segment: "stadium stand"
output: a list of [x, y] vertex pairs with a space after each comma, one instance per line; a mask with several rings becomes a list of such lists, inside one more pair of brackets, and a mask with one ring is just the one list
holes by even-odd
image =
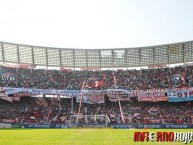
[[[160, 102], [154, 103], [132, 101], [134, 102], [123, 102], [122, 106], [126, 123], [127, 124], [193, 124], [193, 104], [189, 102], [177, 103]], [[43, 105], [39, 103], [37, 98], [29, 97], [24, 97], [18, 102], [14, 102], [14, 103], [2, 100], [0, 100], [0, 121], [3, 122], [9, 121], [7, 122], [14, 121], [11, 123], [19, 123], [23, 122], [34, 123], [40, 123], [47, 122], [47, 116], [49, 108], [49, 105]], [[108, 102], [105, 109], [104, 104], [99, 105], [89, 104], [83, 104], [81, 112], [84, 115], [93, 115], [98, 114], [103, 115], [107, 113], [110, 119], [110, 124], [122, 124], [121, 119], [119, 107], [117, 102]], [[49, 121], [57, 123], [69, 123], [69, 117], [67, 117], [70, 112], [70, 99], [61, 99], [61, 106], [60, 110], [57, 102], [57, 98], [53, 101], [55, 102], [52, 106], [51, 112], [50, 116]], [[75, 112], [78, 110], [79, 105], [74, 102], [75, 104], [74, 108]], [[57, 116], [59, 109], [61, 115]], [[97, 119], [97, 122], [100, 123], [100, 119]], [[84, 119], [80, 122], [85, 122], [86, 120]]]
[[[79, 90], [84, 79], [87, 78], [87, 87], [91, 89], [95, 88], [98, 89], [106, 89], [114, 87], [113, 72], [117, 79], [117, 85], [120, 88], [128, 88], [133, 90], [140, 89], [145, 90], [143, 89], [164, 88], [168, 88], [189, 86], [193, 86], [192, 71], [193, 73], [193, 66], [188, 66], [186, 67], [163, 68], [155, 69], [129, 70], [119, 70], [115, 72], [111, 70], [103, 71], [75, 71], [75, 74], [72, 70], [67, 72], [56, 70], [36, 69], [16, 68], [2, 67], [2, 72], [3, 74], [0, 79], [0, 85], [3, 87], [20, 87], [29, 88], [48, 89]], [[95, 87], [94, 84], [96, 80], [99, 81], [103, 81], [102, 85]], [[180, 75], [179, 80], [172, 78], [176, 75]]]
[[[35, 69], [17, 68], [2, 67], [3, 74], [0, 79], [0, 85], [4, 87], [23, 87], [30, 88], [53, 89], [80, 89], [84, 78], [87, 77], [88, 79], [86, 87], [89, 89], [95, 89], [99, 90], [111, 88], [114, 88], [113, 74], [117, 76], [117, 85], [119, 88], [140, 89], [147, 90], [145, 89], [162, 88], [174, 88], [189, 87], [193, 86], [192, 72], [193, 68], [192, 66], [182, 67], [152, 69], [134, 70], [120, 70], [114, 72], [110, 70], [104, 71], [88, 71], [87, 74], [83, 71], [76, 71], [73, 75], [73, 71], [63, 72], [56, 70]], [[48, 113], [50, 109], [49, 120], [53, 122], [65, 123], [69, 123], [69, 117], [65, 117], [71, 113], [71, 100], [68, 98], [61, 98], [59, 107], [58, 99], [54, 98], [22, 97], [21, 100], [13, 103], [8, 101], [0, 100], [0, 115], [1, 121], [11, 120], [15, 122], [20, 122], [39, 123], [48, 121]], [[192, 102], [181, 103], [155, 102], [150, 103], [148, 102], [126, 101], [121, 103], [126, 123], [141, 124], [149, 124], [147, 123], [156, 124], [164, 123], [181, 124], [193, 124], [193, 106]], [[111, 124], [116, 123], [122, 123], [120, 113], [118, 102], [112, 102], [108, 100], [103, 104], [83, 104], [80, 112], [84, 115], [106, 114], [109, 116]], [[74, 99], [74, 112], [78, 112], [79, 105]], [[104, 83], [96, 87], [95, 86], [95, 80], [101, 81]], [[180, 74], [181, 78], [173, 78], [176, 74]], [[100, 122], [100, 118], [96, 121]], [[80, 121], [84, 121], [84, 119]]]
[[[0, 42], [0, 58], [1, 62], [0, 71], [0, 86], [1, 90], [0, 94], [0, 122], [7, 123], [56, 123], [67, 124], [71, 123], [70, 116], [73, 115], [95, 116], [92, 118], [79, 118], [75, 123], [103, 123], [105, 119], [96, 115], [108, 115], [108, 125], [119, 124], [193, 124], [193, 104], [192, 100], [193, 88], [193, 64], [184, 64], [193, 61], [193, 42], [188, 42], [150, 47], [143, 48], [95, 50], [61, 49], [57, 49], [22, 45]], [[171, 89], [177, 89], [178, 95], [182, 95], [181, 92], [185, 91], [184, 96], [179, 96], [174, 102], [168, 102], [168, 89], [174, 97], [176, 92]], [[26, 93], [29, 89], [33, 89], [38, 92], [40, 89], [44, 91], [40, 96], [21, 93], [24, 89]], [[61, 90], [70, 92], [76, 91], [75, 95], [63, 96], [56, 92]], [[96, 99], [94, 104], [91, 100], [86, 100], [87, 103], [81, 101], [84, 93], [84, 97], [89, 96]], [[49, 69], [37, 68], [38, 65], [46, 67], [51, 66], [60, 68], [58, 69]], [[173, 63], [183, 63], [181, 66], [169, 67]], [[140, 69], [128, 69], [128, 67], [140, 67]], [[153, 95], [161, 93], [156, 99], [156, 96], [150, 96], [152, 92]], [[15, 66], [7, 65], [7, 63], [12, 63], [16, 64]], [[55, 90], [50, 94], [43, 94], [50, 91]], [[148, 69], [145, 69], [140, 66], [148, 66]], [[124, 69], [118, 69], [118, 67], [124, 67]], [[104, 70], [100, 68], [106, 68], [109, 70]], [[117, 68], [116, 70], [109, 68]], [[129, 91], [131, 94], [127, 94]], [[100, 100], [102, 95], [102, 101]], [[74, 69], [78, 68], [81, 70]]]

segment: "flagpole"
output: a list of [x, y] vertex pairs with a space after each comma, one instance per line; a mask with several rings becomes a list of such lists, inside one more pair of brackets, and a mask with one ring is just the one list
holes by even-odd
[[80, 101], [78, 113], [76, 120], [76, 123], [78, 121], [80, 113], [81, 105], [82, 105], [83, 91], [85, 84], [85, 79], [84, 81], [81, 88], [81, 92]]
[[50, 106], [48, 110], [47, 120], [48, 122], [49, 118], [51, 112], [50, 112], [52, 107], [53, 99], [52, 97], [51, 99]]
[[57, 114], [54, 118], [54, 120], [55, 122], [58, 117], [60, 113], [61, 109], [60, 99], [60, 95], [55, 95], [58, 101], [58, 105], [59, 109]]
[[[118, 92], [116, 95], [118, 99], [119, 106], [122, 119], [122, 120], [125, 124], [125, 121], [122, 109], [119, 96], [118, 97]], [[116, 78], [114, 73], [113, 75], [115, 86], [115, 91], [116, 89], [117, 83]]]
[[74, 96], [71, 96], [71, 113], [75, 112], [73, 110], [73, 105], [74, 107], [73, 103], [73, 100]]
[[123, 114], [121, 105], [119, 96], [118, 95], [118, 99], [120, 110], [122, 119], [125, 124], [125, 120]]

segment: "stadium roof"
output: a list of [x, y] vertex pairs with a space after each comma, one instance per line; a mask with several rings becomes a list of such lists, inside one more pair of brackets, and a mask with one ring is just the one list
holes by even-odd
[[79, 49], [55, 48], [35, 46], [26, 45], [10, 43], [6, 42], [0, 42], [0, 59], [3, 63], [7, 62], [20, 64], [24, 64], [46, 66], [64, 67], [81, 68], [105, 68], [128, 67], [137, 67], [153, 65], [171, 64], [180, 63], [193, 62], [193, 41], [188, 41], [186, 42], [176, 43], [163, 45], [159, 45], [146, 47], [126, 48], [104, 49]]

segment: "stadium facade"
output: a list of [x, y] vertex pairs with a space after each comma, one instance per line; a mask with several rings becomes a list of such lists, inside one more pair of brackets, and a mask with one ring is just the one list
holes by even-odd
[[187, 41], [189, 42], [184, 42], [172, 44], [160, 45], [147, 47], [131, 48], [104, 49], [80, 49], [54, 48], [35, 46], [16, 44], [5, 42], [0, 42], [0, 61], [3, 62], [13, 63], [20, 64], [27, 64], [39, 66], [67, 67], [74, 68], [103, 68], [136, 67], [166, 64], [185, 63], [193, 61], [193, 41]]

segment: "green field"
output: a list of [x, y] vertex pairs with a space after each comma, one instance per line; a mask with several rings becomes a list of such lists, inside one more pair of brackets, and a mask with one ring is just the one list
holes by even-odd
[[[184, 145], [184, 143], [183, 142], [169, 143], [162, 142], [157, 143], [151, 142], [134, 142], [133, 139], [134, 131], [144, 131], [146, 130], [140, 130], [118, 129], [92, 129], [80, 128], [78, 129], [0, 129], [0, 145], [156, 145]], [[162, 131], [166, 131], [187, 132], [193, 131], [190, 129], [173, 129], [167, 130], [169, 129], [158, 130], [148, 129], [146, 131], [153, 132]], [[192, 143], [189, 144], [193, 144], [193, 141]]]

